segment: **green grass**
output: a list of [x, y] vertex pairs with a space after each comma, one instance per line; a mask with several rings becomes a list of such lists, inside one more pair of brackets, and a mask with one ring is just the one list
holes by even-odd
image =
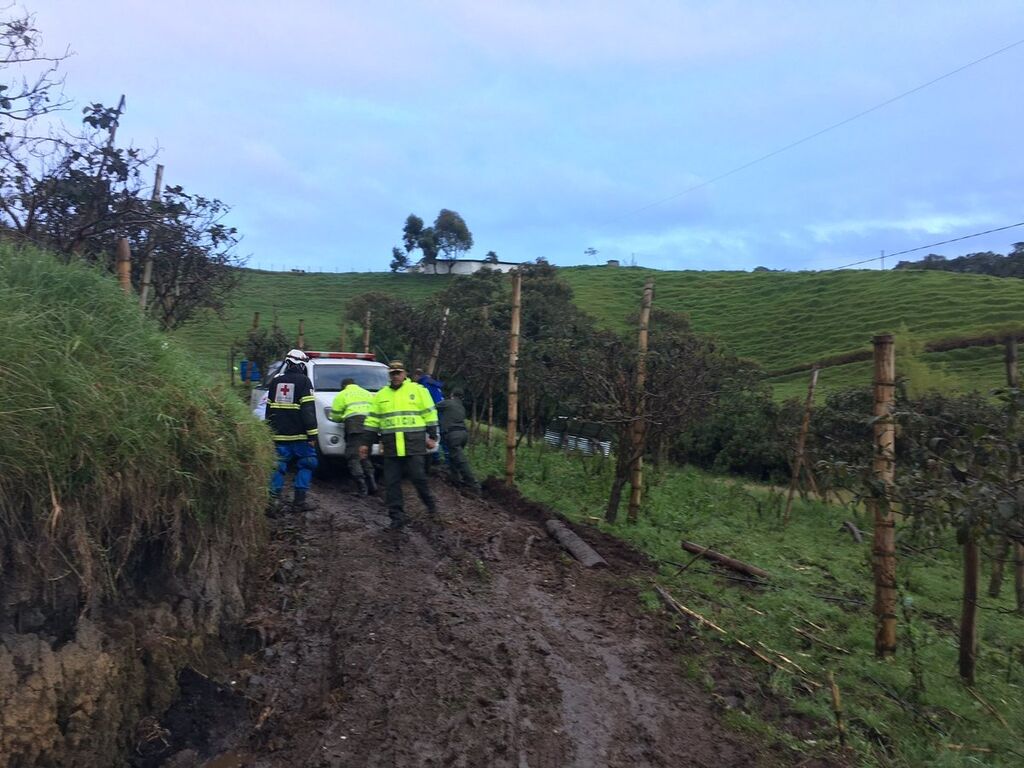
[[[346, 300], [369, 292], [382, 291], [418, 301], [442, 289], [451, 278], [447, 276], [410, 275], [383, 273], [282, 273], [244, 270], [242, 281], [223, 319], [208, 313], [175, 332], [175, 337], [195, 354], [198, 362], [207, 370], [227, 380], [227, 357], [232, 343], [244, 337], [252, 322], [254, 312], [261, 312], [260, 325], [271, 325], [276, 312], [279, 325], [293, 339], [297, 336], [299, 320], [304, 320], [306, 349], [337, 350]], [[362, 351], [362, 327], [346, 323], [347, 350]]]
[[[678, 546], [683, 537], [769, 570], [773, 588], [756, 591], [712, 574], [706, 562], [696, 562], [680, 577], [675, 567], [665, 565], [657, 578], [679, 601], [764, 652], [759, 641], [799, 664], [813, 680], [824, 682], [832, 670], [842, 693], [848, 725], [860, 764], [897, 766], [1022, 765], [1020, 738], [1024, 733], [1024, 618], [1008, 612], [1013, 607], [1012, 584], [1006, 584], [1001, 599], [982, 598], [977, 691], [1009, 722], [1005, 728], [974, 699], [957, 678], [957, 626], [960, 607], [960, 564], [954, 542], [928, 556], [899, 556], [899, 578], [909, 620], [899, 617], [899, 652], [894, 660], [883, 662], [874, 659], [870, 543], [858, 544], [838, 529], [843, 520], [852, 519], [864, 530], [870, 524], [849, 509], [819, 504], [798, 504], [788, 529], [780, 523], [781, 494], [687, 469], [672, 469], [651, 476], [652, 484], [639, 525], [599, 526], [658, 559], [686, 563], [692, 557]], [[603, 515], [612, 462], [598, 458], [586, 459], [540, 447], [524, 448], [519, 453], [517, 482], [522, 492], [577, 521]], [[793, 711], [812, 716], [818, 724], [813, 740], [831, 744], [835, 738], [827, 689], [808, 694], [797, 685], [795, 677], [774, 671], [709, 630], [702, 631], [714, 654], [727, 653], [751, 667], [767, 689], [786, 699]], [[504, 446], [477, 443], [470, 452], [479, 476], [504, 474]], [[851, 653], [845, 655], [804, 639], [791, 628], [800, 627]], [[910, 638], [916, 647], [924, 691], [915, 691]], [[949, 743], [992, 749], [993, 753], [951, 751]], [[651, 604], [649, 585], [638, 584], [643, 604]], [[828, 601], [816, 594], [861, 601], [866, 605]], [[925, 717], [944, 732], [942, 736], [925, 722]], [[808, 620], [826, 631], [814, 630]]]
[[236, 396], [213, 384], [182, 349], [141, 316], [134, 301], [123, 295], [110, 275], [76, 263], [67, 267], [45, 253], [0, 247], [0, 377], [8, 396], [0, 418], [0, 549], [24, 552], [11, 568], [26, 568], [25, 583], [48, 595], [47, 579], [64, 589], [72, 572], [82, 592], [95, 595], [115, 592], [125, 574], [164, 565], [175, 568], [211, 523], [229, 528], [241, 542], [259, 530], [273, 448], [266, 428], [254, 420]]
[[[774, 370], [868, 347], [872, 334], [899, 331], [903, 325], [921, 341], [996, 332], [1024, 325], [1024, 281], [935, 271], [743, 272], [655, 271], [636, 268], [570, 267], [559, 272], [574, 288], [576, 303], [608, 327], [626, 330], [626, 318], [637, 310], [644, 280], [649, 276], [656, 278], [656, 306], [687, 313], [697, 331], [715, 336], [730, 350]], [[383, 273], [317, 274], [270, 273], [247, 270], [224, 320], [207, 316], [175, 333], [207, 370], [227, 378], [227, 354], [232, 341], [243, 336], [257, 310], [263, 323], [270, 323], [276, 309], [280, 324], [291, 337], [297, 333], [299, 319], [305, 319], [307, 348], [337, 348], [341, 317], [348, 299], [368, 291], [385, 291], [417, 301], [442, 289], [455, 277], [395, 274]], [[1003, 381], [999, 351], [991, 348], [925, 355], [928, 361], [945, 361], [966, 386], [985, 390]], [[822, 374], [820, 393], [871, 382], [869, 363], [830, 368]], [[807, 375], [800, 373], [772, 380], [778, 397], [805, 396]], [[348, 327], [349, 348], [361, 345], [361, 328]]]

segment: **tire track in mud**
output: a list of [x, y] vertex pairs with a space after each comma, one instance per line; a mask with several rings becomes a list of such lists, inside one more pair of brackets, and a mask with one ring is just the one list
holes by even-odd
[[465, 499], [435, 478], [432, 482], [442, 505], [440, 519], [434, 520], [407, 494], [413, 523], [402, 537], [386, 531], [387, 516], [379, 500], [348, 496], [339, 485], [319, 486], [320, 511], [274, 523], [273, 574], [261, 588], [250, 621], [265, 646], [247, 658], [237, 676], [254, 703], [252, 720], [221, 740], [222, 753], [210, 762], [172, 758], [165, 765], [256, 766], [439, 766], [519, 768], [790, 765], [783, 747], [758, 743], [723, 726], [719, 706], [679, 672], [678, 647], [669, 640], [663, 621], [641, 610], [635, 589], [625, 580], [637, 571], [636, 559], [603, 552], [612, 567], [607, 571], [586, 571], [569, 559], [530, 518], [485, 501]]

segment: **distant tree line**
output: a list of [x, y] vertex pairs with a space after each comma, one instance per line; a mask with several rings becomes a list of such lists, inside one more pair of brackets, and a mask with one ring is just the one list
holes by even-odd
[[117, 240], [127, 238], [132, 252], [131, 277], [137, 290], [147, 283], [145, 309], [166, 329], [177, 327], [205, 308], [220, 312], [238, 279], [237, 231], [222, 222], [229, 208], [216, 199], [190, 193], [178, 184], [155, 187], [154, 177], [145, 171], [153, 166], [154, 154], [117, 142], [117, 131], [125, 109], [124, 97], [115, 108], [94, 102], [83, 108], [81, 126], [75, 130], [53, 124], [54, 113], [67, 107], [58, 70], [69, 55], [48, 56], [41, 51], [41, 36], [31, 16], [6, 8], [10, 16], [0, 21], [0, 235], [16, 242], [37, 245], [61, 256], [65, 261], [80, 260], [114, 270]]
[[969, 254], [951, 259], [932, 253], [918, 261], [901, 261], [896, 265], [895, 269], [937, 270], [961, 273], [980, 274], [1002, 277], [1024, 278], [1024, 242], [1014, 243], [1011, 254], [1004, 255], [989, 251]]

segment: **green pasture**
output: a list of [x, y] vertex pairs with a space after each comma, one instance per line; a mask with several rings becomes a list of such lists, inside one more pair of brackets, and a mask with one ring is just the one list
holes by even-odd
[[[244, 337], [252, 322], [254, 312], [260, 312], [260, 325], [270, 325], [276, 316], [278, 323], [290, 337], [296, 337], [300, 319], [304, 321], [306, 349], [337, 350], [346, 300], [365, 293], [381, 291], [402, 296], [411, 300], [420, 300], [441, 289], [451, 277], [445, 276], [413, 275], [383, 273], [289, 273], [243, 270], [241, 284], [233, 296], [223, 319], [208, 313], [175, 332], [175, 336], [195, 355], [199, 364], [213, 374], [227, 378], [228, 355], [233, 342]], [[346, 324], [347, 350], [362, 351], [362, 325]]]
[[[994, 333], [1024, 326], [1024, 280], [932, 271], [742, 272], [653, 271], [639, 268], [571, 267], [559, 271], [574, 289], [576, 303], [605, 326], [626, 331], [628, 317], [637, 310], [643, 283], [648, 276], [656, 280], [656, 306], [689, 314], [695, 330], [715, 336], [725, 347], [772, 370], [869, 347], [872, 334], [898, 331], [904, 326], [919, 341]], [[227, 355], [232, 341], [243, 336], [257, 310], [263, 323], [271, 323], [276, 311], [279, 324], [291, 335], [297, 333], [299, 319], [305, 319], [307, 347], [336, 349], [345, 300], [369, 291], [385, 291], [418, 301], [440, 290], [455, 277], [381, 273], [278, 273], [246, 270], [224, 319], [207, 315], [176, 333], [208, 371], [227, 374]], [[969, 388], [988, 389], [1003, 382], [998, 350], [991, 348], [927, 355], [928, 362], [942, 363]], [[871, 381], [867, 363], [830, 368], [821, 375], [821, 393]], [[805, 396], [807, 375], [801, 372], [771, 380], [778, 397]], [[347, 330], [350, 349], [361, 345], [361, 327], [351, 324]]]
[[[856, 765], [902, 766], [1018, 766], [1024, 763], [1024, 617], [1014, 613], [1012, 582], [1005, 585], [1001, 598], [981, 597], [980, 644], [976, 698], [957, 677], [957, 630], [960, 608], [960, 558], [952, 534], [925, 545], [899, 528], [898, 576], [900, 585], [899, 650], [894, 660], [874, 659], [870, 533], [859, 545], [839, 527], [847, 519], [870, 532], [870, 523], [858, 509], [817, 503], [797, 503], [790, 526], [781, 523], [782, 493], [677, 467], [654, 473], [639, 524], [594, 522], [602, 516], [612, 468], [611, 461], [525, 445], [519, 451], [517, 484], [523, 493], [577, 521], [594, 524], [662, 561], [656, 580], [680, 602], [728, 631], [729, 638], [698, 627], [701, 642], [679, 656], [680, 669], [714, 694], [727, 695], [707, 672], [705, 653], [728, 656], [749, 667], [765, 698], [784, 701], [783, 713], [811, 718], [811, 733], [781, 736], [810, 757], [836, 740], [831, 707], [826, 681], [832, 671], [841, 691]], [[766, 569], [771, 575], [768, 587], [753, 587], [727, 579], [733, 572], [717, 570], [679, 548], [684, 538]], [[487, 447], [480, 438], [470, 451], [479, 476], [504, 474], [504, 446], [497, 441]], [[754, 698], [727, 714], [736, 725], [760, 732], [774, 728], [759, 715], [761, 702]], [[635, 583], [644, 604], [653, 610], [663, 610], [652, 580]], [[795, 674], [780, 672], [739, 647], [733, 639], [742, 640]], [[799, 666], [802, 674], [781, 660], [779, 654]]]

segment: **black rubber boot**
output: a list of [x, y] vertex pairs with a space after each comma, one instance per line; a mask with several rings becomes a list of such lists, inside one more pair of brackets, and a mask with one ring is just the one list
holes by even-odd
[[364, 477], [355, 478], [356, 485], [356, 489], [355, 493], [360, 497], [364, 497], [368, 495], [367, 481]]
[[307, 497], [307, 491], [296, 489], [294, 492], [294, 498], [292, 506], [292, 512], [307, 512], [317, 509], [317, 505]]
[[377, 485], [374, 474], [371, 472], [364, 475], [364, 480], [366, 484], [369, 495], [375, 495], [377, 492]]

